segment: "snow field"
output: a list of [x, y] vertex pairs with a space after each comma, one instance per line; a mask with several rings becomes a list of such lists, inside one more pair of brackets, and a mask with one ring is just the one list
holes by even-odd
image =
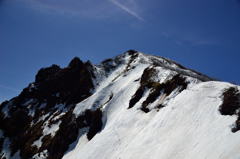
[[[86, 136], [82, 135], [79, 139], [79, 142], [73, 150], [69, 152], [64, 158], [80, 158], [93, 159], [98, 158], [102, 159], [111, 158], [122, 158], [126, 159], [137, 158], [167, 158], [178, 159], [205, 158], [209, 159], [216, 158], [238, 158], [240, 154], [239, 148], [240, 138], [239, 132], [235, 133], [231, 133], [231, 127], [236, 120], [236, 116], [222, 116], [218, 110], [222, 102], [222, 91], [231, 85], [223, 82], [200, 82], [189, 77], [187, 79], [190, 83], [187, 89], [183, 91], [178, 95], [174, 95], [177, 90], [173, 91], [169, 96], [167, 100], [163, 99], [165, 107], [158, 111], [154, 109], [147, 114], [140, 110], [142, 102], [146, 99], [149, 92], [146, 92], [140, 101], [131, 109], [127, 109], [131, 96], [135, 93], [139, 86], [139, 82], [133, 81], [140, 78], [146, 65], [142, 65], [137, 67], [126, 77], [121, 76], [115, 81], [111, 83], [111, 78], [105, 80], [111, 84], [97, 91], [94, 95], [77, 105], [74, 111], [75, 115], [80, 114], [86, 109], [93, 109], [93, 105], [97, 100], [100, 105], [106, 102], [111, 91], [114, 94], [113, 99], [101, 109], [104, 113], [103, 120], [104, 123], [103, 128], [91, 141], [86, 142]], [[165, 72], [165, 79], [170, 75]], [[84, 140], [84, 146], [79, 143]], [[161, 96], [157, 99], [160, 100]]]

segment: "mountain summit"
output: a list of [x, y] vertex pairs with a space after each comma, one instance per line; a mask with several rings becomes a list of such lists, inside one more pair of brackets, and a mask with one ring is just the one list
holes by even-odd
[[148, 55], [134, 50], [130, 50], [112, 59], [107, 59], [97, 65], [93, 65], [90, 61], [82, 62], [79, 57], [74, 58], [66, 68], [61, 68], [56, 65], [40, 69], [35, 77], [35, 81], [23, 90], [19, 96], [4, 102], [0, 106], [0, 157], [4, 159], [18, 158], [27, 159], [31, 158], [38, 159], [70, 159], [74, 158], [83, 159], [116, 159], [149, 158], [153, 159], [162, 158], [180, 159], [205, 158], [209, 159], [218, 158], [240, 158], [240, 110], [240, 87], [229, 83], [216, 81], [212, 78], [190, 69], [184, 67], [178, 63], [166, 58]]

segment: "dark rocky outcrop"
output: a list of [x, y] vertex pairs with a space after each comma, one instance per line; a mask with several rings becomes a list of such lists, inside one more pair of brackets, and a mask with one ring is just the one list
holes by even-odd
[[128, 50], [127, 52], [129, 55], [133, 55], [139, 52], [135, 50], [130, 49], [132, 50]]
[[[129, 103], [129, 107], [128, 107], [129, 109], [133, 107], [142, 97], [145, 91], [146, 90], [150, 88], [152, 88], [152, 87], [154, 83], [155, 82], [150, 79], [154, 76], [155, 72], [154, 68], [146, 68], [143, 73], [140, 80], [140, 86], [136, 92], [131, 99]], [[146, 109], [145, 111], [147, 111]]]
[[[41, 94], [41, 98], [45, 99], [51, 97], [51, 99], [54, 95], [55, 100], [58, 100], [58, 99], [55, 98], [59, 98], [59, 103], [65, 101], [67, 105], [74, 103], [80, 102], [83, 99], [82, 96], [88, 96], [91, 94], [90, 91], [94, 87], [92, 81], [92, 77], [90, 72], [86, 66], [89, 66], [89, 64], [85, 64], [77, 57], [75, 57], [70, 63], [68, 67], [65, 68], [57, 71], [59, 72], [52, 75], [53, 76], [48, 76], [48, 78], [44, 81], [44, 85], [40, 85], [38, 88], [38, 92], [42, 93]], [[58, 97], [56, 97], [57, 92], [58, 93], [59, 93]], [[36, 78], [40, 75], [37, 75], [36, 77]], [[39, 95], [36, 96], [39, 97]], [[55, 101], [52, 102], [55, 103]]]
[[[183, 91], [183, 90], [187, 88], [188, 82], [186, 82], [184, 77], [182, 77], [178, 74], [174, 76], [173, 77], [171, 80], [166, 81], [166, 82], [161, 84], [157, 82], [154, 83], [152, 88], [151, 92], [147, 98], [142, 104], [142, 109], [145, 113], [146, 112], [147, 106], [152, 103], [161, 95], [161, 92], [162, 90], [164, 95], [169, 96], [175, 89], [179, 88], [178, 94], [179, 93]], [[164, 107], [161, 104], [157, 106], [155, 107]]]
[[233, 132], [240, 130], [240, 93], [236, 87], [231, 87], [227, 89], [223, 92], [223, 102], [219, 110], [222, 115], [237, 115], [238, 117], [236, 121], [235, 127], [233, 128], [232, 129]]
[[[10, 146], [11, 150], [11, 156], [13, 156], [19, 149], [21, 158], [26, 159], [30, 158], [35, 154], [47, 149], [49, 154], [48, 158], [52, 158], [56, 159], [61, 158], [66, 150], [68, 150], [70, 144], [77, 140], [78, 132], [81, 128], [89, 126], [92, 132], [92, 138], [100, 128], [95, 129], [96, 125], [98, 125], [98, 114], [92, 116], [92, 126], [83, 123], [84, 119], [80, 120], [75, 118], [72, 112], [76, 104], [91, 95], [91, 90], [95, 88], [92, 79], [94, 78], [93, 67], [89, 61], [84, 63], [77, 57], [75, 57], [66, 68], [61, 69], [58, 65], [53, 65], [50, 67], [40, 69], [35, 78], [35, 82], [30, 84], [27, 88], [24, 89], [18, 97], [6, 102], [2, 103], [0, 107], [0, 126], [4, 133], [4, 137], [9, 137], [12, 141]], [[49, 126], [58, 122], [61, 122], [55, 136], [47, 135], [43, 136], [43, 125], [46, 121], [50, 121]], [[33, 142], [39, 139], [42, 135], [42, 145], [39, 149], [34, 145], [33, 147]], [[9, 111], [7, 117], [1, 110], [8, 106], [9, 104]], [[61, 114], [64, 113], [59, 119], [53, 120], [54, 116]], [[64, 105], [66, 109], [58, 109], [57, 105]], [[0, 149], [3, 144], [2, 138], [0, 140]], [[30, 115], [30, 111], [34, 111], [34, 115]], [[43, 115], [47, 116], [41, 120], [40, 119]]]
[[46, 80], [55, 76], [61, 69], [60, 67], [56, 65], [52, 65], [51, 67], [45, 68], [40, 69], [37, 74], [35, 78], [35, 83], [36, 87], [43, 85]]
[[[151, 89], [150, 93], [147, 98], [142, 104], [141, 110], [147, 113], [150, 111], [149, 108], [147, 108], [148, 105], [152, 103], [161, 95], [161, 91], [163, 91], [162, 93], [166, 95], [167, 96], [169, 96], [172, 91], [179, 87], [180, 88], [178, 93], [179, 93], [185, 89], [187, 88], [188, 82], [186, 82], [184, 77], [183, 77], [179, 74], [175, 75], [172, 79], [165, 82], [166, 83], [161, 83], [161, 84], [152, 80], [152, 77], [156, 76], [157, 72], [154, 67], [149, 67], [145, 69], [141, 77], [140, 84], [140, 86], [136, 92], [131, 99], [129, 103], [129, 109], [133, 107], [142, 97], [145, 91], [149, 89]], [[158, 108], [158, 109], [163, 107], [163, 105], [161, 104], [155, 107]]]

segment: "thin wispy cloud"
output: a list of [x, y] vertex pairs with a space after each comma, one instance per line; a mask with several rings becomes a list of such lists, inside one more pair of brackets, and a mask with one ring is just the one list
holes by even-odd
[[199, 35], [189, 35], [184, 37], [183, 36], [183, 40], [184, 40], [192, 44], [193, 45], [209, 45], [214, 44], [214, 42], [210, 40], [205, 37], [203, 37]]
[[166, 33], [164, 32], [161, 32], [162, 35], [168, 38], [170, 36]]
[[175, 30], [173, 31], [174, 30], [170, 30], [166, 31], [166, 29], [163, 33], [163, 31], [159, 32], [166, 38], [170, 41], [171, 41], [187, 52], [191, 52], [190, 51], [186, 46], [184, 43], [185, 40], [186, 42], [186, 35], [184, 38], [183, 36], [180, 32]]
[[36, 10], [38, 10], [44, 12], [52, 12], [54, 11], [61, 14], [65, 14], [65, 13], [78, 16], [89, 18], [93, 18], [104, 19], [113, 17], [117, 14], [118, 14], [119, 10], [115, 9], [113, 9], [113, 5], [114, 5], [119, 8], [123, 11], [133, 16], [139, 20], [145, 23], [146, 23], [144, 19], [139, 15], [140, 10], [141, 12], [141, 7], [137, 5], [136, 1], [127, 0], [119, 2], [120, 1], [114, 0], [103, 0], [99, 1], [95, 0], [91, 1], [85, 1], [67, 0], [69, 1], [63, 0], [53, 0], [55, 1], [47, 0], [20, 0], [26, 3], [30, 7]]
[[205, 34], [204, 32], [196, 30], [190, 31], [184, 31], [176, 29], [173, 31], [168, 31], [168, 33], [166, 33], [166, 30], [164, 33], [160, 33], [163, 35], [168, 38], [174, 39], [175, 43], [181, 46], [185, 44], [196, 46], [207, 45], [213, 45], [218, 43], [218, 42], [215, 38], [215, 40], [210, 36]]
[[182, 43], [178, 42], [180, 41], [175, 40], [176, 41], [174, 42], [180, 46], [182, 46]]
[[116, 11], [112, 10], [112, 3], [111, 3], [107, 0], [103, 0], [99, 1], [95, 0], [91, 1], [85, 1], [67, 0], [69, 1], [63, 0], [53, 0], [55, 1], [47, 0], [20, 0], [23, 1], [29, 7], [35, 10], [37, 10], [46, 13], [51, 13], [64, 14], [78, 16], [85, 18], [94, 18], [101, 19], [110, 17], [114, 15]]
[[115, 0], [108, 0], [123, 10], [135, 17], [139, 20], [145, 23], [145, 20], [136, 13], [126, 6], [122, 4]]
[[13, 88], [1, 85], [0, 84], [0, 88], [1, 88], [13, 91], [20, 92], [22, 91], [14, 88]]

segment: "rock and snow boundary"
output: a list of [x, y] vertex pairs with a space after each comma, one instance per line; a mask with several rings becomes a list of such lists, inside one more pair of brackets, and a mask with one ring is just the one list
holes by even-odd
[[[93, 159], [120, 158], [124, 159], [131, 158], [171, 158], [175, 159], [208, 158], [240, 158], [240, 134], [238, 122], [240, 114], [239, 93], [240, 87], [224, 82], [213, 81], [213, 79], [195, 71], [186, 68], [175, 62], [168, 59], [144, 54], [136, 51], [131, 50], [112, 59], [107, 59], [98, 65], [92, 65], [89, 61], [85, 63], [76, 58], [72, 61], [67, 68], [61, 69], [55, 65], [49, 68], [41, 69], [37, 75], [35, 83], [30, 84], [17, 98], [13, 98], [11, 101], [2, 103], [0, 107], [0, 144], [0, 158], [64, 158], [68, 159], [75, 158]], [[19, 123], [21, 127], [14, 125]]]

